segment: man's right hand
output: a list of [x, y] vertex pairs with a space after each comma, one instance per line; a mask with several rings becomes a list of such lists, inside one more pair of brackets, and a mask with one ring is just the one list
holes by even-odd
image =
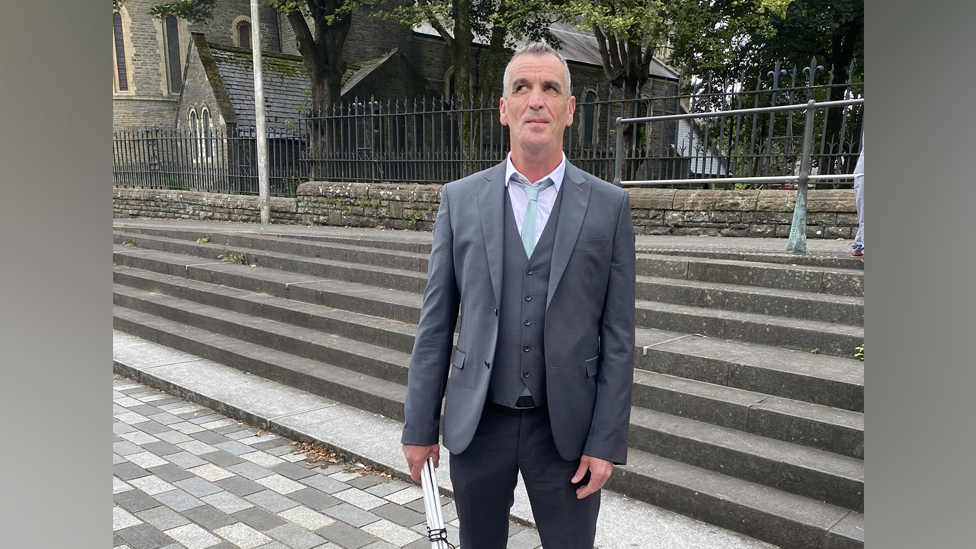
[[411, 477], [414, 481], [419, 481], [421, 477], [421, 470], [428, 457], [433, 457], [435, 467], [439, 467], [439, 444], [427, 445], [412, 445], [404, 444], [402, 446], [404, 455], [406, 459]]

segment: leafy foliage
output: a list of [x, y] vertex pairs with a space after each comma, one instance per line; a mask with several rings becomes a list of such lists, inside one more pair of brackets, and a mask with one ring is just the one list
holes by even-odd
[[155, 5], [149, 9], [149, 14], [156, 18], [161, 18], [171, 14], [186, 21], [199, 22], [211, 19], [215, 0], [178, 0], [174, 2]]
[[[478, 95], [485, 100], [491, 93], [491, 87], [497, 80], [518, 40], [544, 41], [558, 47], [558, 41], [548, 28], [557, 17], [553, 0], [419, 0], [412, 4], [401, 4], [373, 12], [374, 17], [398, 20], [404, 26], [413, 27], [425, 23], [431, 26], [445, 42], [451, 52], [456, 86], [459, 95], [469, 100]], [[487, 43], [487, 47], [479, 47], [479, 61], [473, 67], [470, 62], [476, 42]], [[485, 83], [476, 89], [473, 82]]]
[[[853, 59], [863, 59], [864, 25], [863, 0], [678, 0], [668, 3], [668, 17], [673, 23], [668, 30], [672, 49], [671, 60], [687, 74], [705, 75], [710, 72], [719, 75], [736, 75], [748, 67], [771, 67], [776, 61], [789, 65], [807, 65], [814, 56], [828, 69], [833, 65], [843, 72]], [[863, 64], [855, 69], [858, 76], [863, 76]]]

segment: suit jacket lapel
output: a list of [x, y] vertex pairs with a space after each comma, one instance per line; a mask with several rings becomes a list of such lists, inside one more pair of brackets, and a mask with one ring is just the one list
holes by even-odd
[[547, 309], [568, 263], [580, 231], [586, 210], [591, 187], [590, 183], [579, 169], [567, 162], [565, 176], [561, 191], [563, 193], [552, 255], [546, 305]]
[[486, 172], [479, 193], [479, 208], [481, 224], [489, 268], [489, 272], [497, 307], [501, 302], [503, 257], [504, 214], [505, 198], [504, 193], [506, 189], [504, 183], [505, 163], [503, 162]]

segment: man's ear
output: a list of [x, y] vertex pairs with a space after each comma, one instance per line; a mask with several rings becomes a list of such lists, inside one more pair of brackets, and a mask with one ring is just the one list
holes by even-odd
[[576, 96], [570, 95], [568, 103], [568, 108], [569, 110], [567, 120], [567, 127], [572, 125], [573, 121], [574, 114], [576, 106]]
[[504, 126], [508, 126], [507, 113], [507, 106], [505, 97], [500, 97], [499, 110], [500, 123]]

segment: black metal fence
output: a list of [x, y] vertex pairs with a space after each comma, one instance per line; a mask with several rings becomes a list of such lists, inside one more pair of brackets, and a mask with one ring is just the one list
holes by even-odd
[[[114, 133], [113, 185], [119, 187], [189, 190], [237, 194], [258, 194], [258, 177], [256, 143], [252, 128], [230, 133], [217, 129], [204, 133], [150, 128], [142, 130], [120, 131]], [[294, 196], [297, 186], [306, 179], [307, 169], [303, 167], [308, 138], [290, 129], [273, 128], [268, 131], [268, 148], [270, 192], [274, 196]]]
[[[622, 144], [620, 173], [617, 180], [657, 186], [690, 185], [689, 180], [708, 179], [709, 186], [732, 188], [735, 184], [764, 187], [795, 184], [801, 161], [806, 120], [803, 110], [810, 101], [815, 101], [810, 150], [810, 177], [823, 186], [850, 186], [852, 173], [859, 151], [863, 125], [863, 84], [852, 80], [837, 83], [834, 70], [826, 71], [813, 59], [810, 66], [788, 72], [778, 65], [763, 78], [757, 78], [752, 89], [745, 87], [749, 76], [744, 73], [730, 85], [728, 80], [717, 82], [708, 79], [695, 82], [692, 93], [681, 101], [687, 101], [687, 114], [677, 113], [627, 116], [622, 131], [638, 137]], [[675, 161], [666, 164], [664, 148], [648, 153], [643, 137], [676, 131], [672, 140], [658, 140], [659, 147], [670, 146]], [[847, 75], [855, 72], [853, 62], [847, 69]]]
[[[802, 134], [793, 114], [735, 115], [738, 109], [805, 103], [810, 97], [822, 102], [835, 87], [851, 98], [864, 94], [860, 82], [834, 83], [833, 71], [825, 72], [813, 62], [812, 68], [794, 69], [792, 77], [778, 66], [747, 91], [742, 83], [719, 89], [707, 80], [695, 83], [690, 94], [679, 95], [680, 82], [657, 83], [630, 100], [619, 89], [585, 89], [577, 94], [577, 107], [572, 126], [564, 133], [564, 149], [570, 162], [603, 179], [614, 180], [616, 146], [623, 149], [625, 180], [683, 180], [671, 186], [723, 185], [718, 179], [745, 175], [775, 175], [794, 173]], [[509, 150], [508, 128], [499, 124], [497, 99], [478, 104], [426, 99], [407, 101], [356, 101], [313, 116], [303, 116], [268, 130], [268, 162], [271, 195], [292, 197], [298, 184], [306, 180], [384, 182], [444, 183], [484, 169], [504, 159]], [[114, 133], [114, 186], [124, 187], [165, 188], [248, 194], [258, 194], [256, 147], [253, 127], [199, 134], [154, 128]], [[862, 111], [848, 109], [840, 113], [818, 113], [814, 167], [820, 173], [849, 173], [858, 150]], [[653, 121], [625, 126], [618, 146], [616, 118], [652, 117], [720, 110], [729, 114], [718, 119], [711, 118]], [[744, 72], [740, 82], [750, 82]]]

